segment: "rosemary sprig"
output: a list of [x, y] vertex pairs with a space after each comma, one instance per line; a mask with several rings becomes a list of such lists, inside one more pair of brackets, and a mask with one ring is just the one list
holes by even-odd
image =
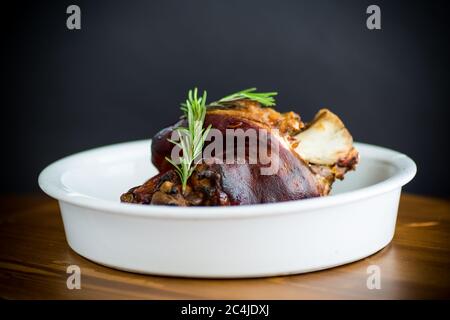
[[[205, 90], [202, 97], [198, 97], [198, 91], [195, 87], [194, 90], [189, 90], [188, 97], [185, 103], [181, 103], [181, 108], [187, 120], [188, 126], [175, 128], [179, 137], [179, 141], [167, 140], [180, 148], [182, 153], [178, 163], [167, 157], [166, 160], [173, 165], [181, 180], [183, 194], [186, 188], [188, 179], [192, 174], [201, 158], [202, 149], [207, 136], [211, 128], [210, 124], [207, 129], [203, 128], [206, 112], [206, 103], [207, 93]], [[257, 93], [255, 88], [250, 88], [229, 95], [211, 104], [211, 105], [243, 99], [248, 99], [256, 101], [262, 105], [267, 107], [276, 105], [274, 97], [278, 92]]]
[[275, 92], [271, 92], [259, 93], [255, 92], [258, 88], [249, 88], [229, 95], [215, 102], [219, 104], [224, 102], [228, 102], [241, 99], [248, 99], [253, 100], [258, 102], [262, 105], [268, 107], [276, 105], [274, 97], [279, 93]]
[[174, 166], [179, 176], [182, 183], [182, 190], [184, 194], [187, 184], [187, 180], [192, 174], [199, 161], [201, 160], [201, 155], [204, 143], [212, 125], [207, 128], [203, 128], [206, 112], [206, 103], [207, 93], [205, 90], [202, 97], [198, 97], [198, 91], [196, 87], [194, 90], [189, 90], [188, 97], [185, 103], [181, 103], [181, 108], [188, 122], [188, 127], [179, 127], [175, 129], [178, 133], [179, 141], [169, 140], [170, 142], [179, 147], [182, 151], [182, 155], [178, 164], [166, 156], [166, 160]]

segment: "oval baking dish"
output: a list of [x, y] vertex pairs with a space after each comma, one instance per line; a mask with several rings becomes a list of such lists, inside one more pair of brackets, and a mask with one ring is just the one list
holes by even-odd
[[332, 196], [276, 203], [228, 207], [182, 207], [154, 206], [120, 203], [120, 194], [130, 186], [142, 184], [142, 178], [157, 173], [150, 161], [150, 141], [146, 140], [103, 147], [79, 153], [55, 162], [43, 170], [39, 177], [39, 184], [43, 191], [59, 201], [67, 240], [71, 248], [81, 255], [95, 262], [118, 269], [142, 273], [191, 277], [207, 277], [222, 278], [271, 276], [307, 272], [331, 267], [355, 261], [377, 252], [390, 242], [394, 234], [401, 187], [413, 178], [416, 172], [416, 166], [410, 158], [398, 152], [372, 145], [356, 143], [361, 159], [356, 171], [348, 174], [344, 180], [334, 183]]

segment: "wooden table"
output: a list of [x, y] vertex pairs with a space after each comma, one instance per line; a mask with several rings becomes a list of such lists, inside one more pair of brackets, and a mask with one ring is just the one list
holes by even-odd
[[[450, 201], [411, 195], [402, 195], [395, 237], [391, 244], [376, 254], [357, 262], [327, 270], [300, 275], [254, 279], [228, 280], [208, 280], [139, 275], [110, 269], [84, 259], [69, 248], [66, 241], [57, 202], [42, 195], [2, 196], [0, 222], [0, 297], [10, 299], [392, 299], [415, 298], [450, 298]], [[68, 265], [78, 265], [81, 269], [81, 290], [69, 290], [66, 285]], [[381, 289], [367, 290], [368, 265], [379, 265], [381, 273]]]

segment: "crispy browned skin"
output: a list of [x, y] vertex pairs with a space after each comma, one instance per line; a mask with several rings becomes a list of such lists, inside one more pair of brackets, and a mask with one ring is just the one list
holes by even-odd
[[[175, 127], [186, 125], [184, 119], [170, 127], [161, 130], [152, 140], [152, 162], [161, 173], [141, 185], [122, 195], [121, 200], [125, 202], [148, 204], [159, 204], [183, 206], [202, 205], [240, 205], [295, 200], [320, 196], [328, 194], [331, 184], [336, 177], [341, 179], [345, 171], [353, 168], [357, 160], [353, 163], [348, 159], [342, 159], [342, 163], [331, 166], [323, 166], [311, 164], [303, 159], [294, 151], [295, 145], [295, 137], [305, 126], [298, 115], [292, 112], [282, 114], [270, 108], [262, 108], [258, 103], [247, 100], [241, 100], [232, 103], [225, 107], [210, 107], [205, 118], [205, 127], [211, 124], [213, 128], [220, 130], [224, 135], [227, 128], [247, 130], [248, 129], [266, 129], [269, 133], [269, 139], [283, 139], [287, 143], [280, 144], [277, 156], [279, 163], [279, 169], [276, 174], [268, 175], [260, 175], [261, 164], [250, 164], [246, 152], [246, 164], [207, 164], [203, 163], [198, 166], [189, 180], [186, 190], [182, 193], [179, 179], [171, 164], [166, 161], [164, 157], [169, 157], [174, 144], [167, 141]], [[273, 129], [279, 129], [279, 136], [272, 135]]]

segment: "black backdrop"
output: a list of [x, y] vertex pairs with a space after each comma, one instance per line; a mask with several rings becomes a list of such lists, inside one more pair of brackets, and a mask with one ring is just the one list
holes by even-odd
[[[418, 163], [418, 176], [407, 186], [406, 191], [443, 196], [449, 196], [448, 133], [449, 94], [448, 89], [449, 28], [447, 23], [448, 7], [444, 1], [234, 1], [203, 0], [199, 1], [54, 1], [16, 2], [12, 8], [2, 4], [1, 14], [2, 70], [1, 126], [2, 134], [2, 192], [21, 192], [38, 191], [37, 174], [50, 162], [75, 152], [106, 144], [151, 137], [158, 129], [173, 122], [180, 113], [178, 105], [190, 87], [197, 86], [207, 90], [211, 99], [251, 86], [279, 92], [279, 110], [295, 110], [307, 121], [320, 107], [329, 107], [345, 121], [356, 140], [389, 147], [410, 155]], [[80, 5], [82, 13], [81, 31], [71, 31], [66, 28], [66, 7], [71, 4]], [[381, 6], [382, 30], [371, 31], [366, 28], [366, 9], [371, 3]]]

